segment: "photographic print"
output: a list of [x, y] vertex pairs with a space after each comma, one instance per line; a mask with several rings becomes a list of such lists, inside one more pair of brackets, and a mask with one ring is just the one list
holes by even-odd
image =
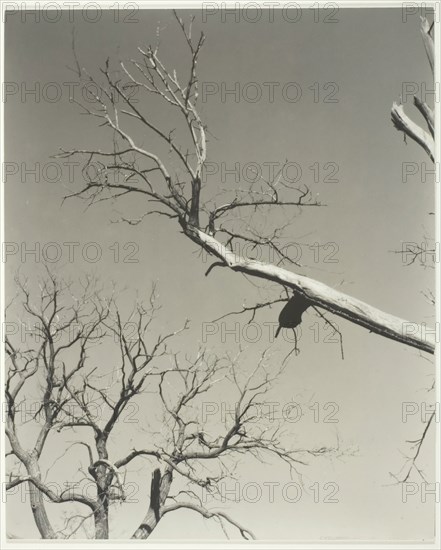
[[386, 547], [436, 548], [439, 543], [439, 307], [439, 3], [435, 2], [6, 2], [2, 4], [2, 386], [2, 548], [119, 547], [144, 544], [160, 548], [267, 548]]

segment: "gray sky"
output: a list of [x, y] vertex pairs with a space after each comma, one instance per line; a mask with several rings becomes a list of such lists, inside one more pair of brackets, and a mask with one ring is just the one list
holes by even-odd
[[[433, 235], [433, 184], [430, 174], [425, 184], [420, 177], [422, 162], [430, 169], [430, 160], [414, 142], [405, 143], [390, 121], [391, 104], [399, 99], [403, 82], [430, 83], [431, 78], [416, 14], [403, 23], [401, 9], [347, 9], [337, 12], [338, 23], [315, 23], [312, 12], [304, 12], [300, 21], [290, 24], [278, 14], [270, 24], [265, 14], [259, 23], [224, 21], [217, 14], [202, 23], [196, 10], [196, 28], [207, 34], [199, 65], [200, 82], [232, 87], [238, 81], [241, 90], [248, 83], [280, 82], [273, 103], [266, 94], [256, 103], [211, 95], [199, 106], [211, 133], [207, 160], [230, 168], [248, 163], [295, 162], [302, 167], [302, 180], [326, 207], [304, 210], [287, 231], [292, 242], [302, 243], [301, 272], [393, 314], [415, 322], [434, 324], [433, 311], [420, 292], [433, 287], [433, 271], [414, 265], [405, 268], [398, 254], [402, 241], [421, 242], [424, 234]], [[416, 351], [335, 318], [343, 334], [345, 357], [342, 361], [337, 343], [323, 343], [323, 324], [312, 312], [305, 313], [299, 356], [291, 358], [290, 365], [274, 388], [274, 402], [338, 403], [338, 424], [314, 423], [309, 412], [306, 419], [288, 426], [288, 439], [311, 445], [330, 444], [338, 437], [342, 449], [358, 449], [357, 454], [336, 460], [319, 459], [303, 470], [307, 484], [334, 482], [339, 485], [338, 503], [315, 503], [311, 492], [295, 504], [277, 494], [272, 503], [265, 492], [257, 503], [244, 501], [225, 505], [233, 516], [255, 532], [260, 539], [305, 540], [344, 538], [387, 540], [427, 540], [433, 536], [433, 496], [423, 503], [417, 495], [402, 503], [402, 490], [388, 474], [399, 470], [410, 447], [405, 442], [419, 437], [422, 427], [419, 416], [402, 423], [402, 403], [428, 401], [426, 389], [431, 386], [433, 366]], [[199, 342], [215, 352], [238, 350], [233, 336], [221, 342], [221, 331], [203, 342], [203, 323], [262, 300], [274, 287], [257, 288], [242, 276], [218, 268], [204, 278], [208, 263], [201, 262], [194, 245], [181, 235], [177, 224], [165, 218], [149, 217], [138, 227], [109, 222], [122, 214], [135, 217], [146, 209], [132, 198], [122, 203], [102, 203], [88, 210], [81, 201], [61, 202], [69, 187], [77, 190], [81, 173], [75, 168], [75, 180], [71, 184], [66, 166], [61, 166], [62, 176], [52, 184], [29, 175], [24, 183], [22, 170], [5, 181], [6, 241], [19, 243], [80, 242], [72, 264], [65, 253], [54, 266], [63, 275], [75, 277], [88, 271], [128, 289], [128, 297], [149, 293], [151, 281], [158, 281], [162, 309], [158, 319], [159, 330], [176, 329], [189, 317], [192, 329], [177, 342], [177, 351], [196, 353]], [[20, 91], [37, 83], [50, 94], [48, 83], [57, 83], [64, 91], [58, 102], [11, 94], [5, 104], [5, 162], [40, 164], [42, 175], [58, 148], [110, 147], [112, 138], [70, 101], [65, 82], [73, 82], [71, 39], [72, 24], [67, 17], [55, 23], [22, 21], [16, 16], [8, 18], [6, 29], [5, 81], [17, 83]], [[137, 23], [115, 23], [113, 13], [103, 14], [97, 23], [75, 17], [76, 44], [81, 64], [94, 73], [107, 57], [124, 59], [136, 56], [136, 47], [153, 42], [160, 23], [162, 59], [170, 66], [188, 73], [188, 58], [181, 35], [169, 11], [145, 11], [136, 13]], [[154, 539], [224, 538], [220, 528], [190, 512], [171, 513], [154, 532]], [[272, 463], [264, 465], [245, 460], [238, 468], [240, 483], [290, 482], [288, 470]], [[256, 344], [243, 336], [246, 317], [228, 317], [223, 328], [232, 329], [239, 323], [241, 345], [247, 348], [243, 367], [245, 373], [269, 344], [266, 331]], [[8, 519], [10, 532], [35, 537], [29, 506], [11, 498]], [[145, 502], [123, 505], [112, 536], [127, 536], [142, 518]], [[26, 275], [41, 274], [41, 264], [30, 257], [23, 263], [17, 253], [6, 261], [9, 293], [13, 292], [10, 279], [20, 265]], [[311, 164], [323, 168], [328, 161], [339, 166], [335, 183], [314, 182]], [[208, 177], [204, 197], [214, 195], [220, 187], [235, 188], [235, 177], [215, 175]], [[318, 263], [308, 245], [333, 243], [337, 263], [326, 263], [321, 252]], [[286, 82], [296, 82], [303, 95], [295, 104], [284, 100], [279, 91]], [[135, 243], [137, 263], [114, 262], [114, 242], [125, 256], [127, 243]], [[95, 263], [87, 262], [78, 251], [92, 241], [99, 245], [103, 257]], [[427, 441], [421, 464], [433, 480], [433, 439]], [[291, 349], [290, 343], [282, 339], [273, 345], [279, 363]], [[322, 102], [325, 83], [336, 84], [336, 103]], [[402, 168], [404, 162], [414, 162], [420, 171], [403, 183]], [[257, 316], [258, 325], [278, 319], [278, 307]], [[156, 110], [157, 120], [170, 130], [174, 119]], [[131, 473], [146, 491], [151, 481], [140, 471]], [[314, 343], [312, 325], [319, 321], [321, 342]], [[117, 450], [131, 434], [124, 432], [112, 444]], [[314, 103], [313, 84], [317, 82], [321, 100]], [[405, 111], [420, 120], [409, 99]], [[140, 96], [143, 105], [154, 106]]]

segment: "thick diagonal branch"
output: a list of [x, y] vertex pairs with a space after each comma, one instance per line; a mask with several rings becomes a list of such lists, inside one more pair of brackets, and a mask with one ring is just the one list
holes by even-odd
[[435, 336], [434, 331], [422, 325], [402, 319], [380, 310], [368, 304], [332, 288], [320, 282], [274, 265], [241, 257], [228, 249], [221, 243], [209, 235], [194, 227], [187, 225], [184, 229], [185, 234], [191, 239], [210, 253], [223, 261], [226, 267], [238, 272], [272, 281], [291, 288], [306, 296], [313, 304], [363, 327], [377, 334], [433, 354], [435, 349]]

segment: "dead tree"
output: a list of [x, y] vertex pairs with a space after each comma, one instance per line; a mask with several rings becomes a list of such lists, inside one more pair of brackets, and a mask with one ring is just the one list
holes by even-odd
[[[426, 130], [416, 123], [404, 112], [404, 108], [401, 102], [399, 103], [394, 102], [391, 111], [392, 122], [397, 130], [404, 132], [404, 135], [415, 141], [427, 154], [433, 163], [435, 159], [435, 144], [434, 140], [435, 134], [435, 114], [433, 109], [422, 99], [415, 95], [413, 96], [414, 105], [424, 119], [428, 130]], [[435, 61], [433, 31], [434, 25], [430, 23], [425, 17], [421, 17], [421, 32], [428, 60], [431, 68], [432, 74], [434, 77], [434, 65]]]
[[[95, 118], [112, 136], [111, 145], [106, 151], [98, 148], [61, 150], [58, 158], [83, 157], [86, 185], [69, 195], [83, 198], [91, 203], [108, 199], [114, 200], [133, 193], [146, 203], [146, 212], [138, 218], [121, 218], [126, 222], [138, 225], [146, 216], [154, 214], [168, 217], [178, 223], [184, 235], [212, 257], [214, 262], [207, 274], [217, 265], [261, 281], [274, 283], [303, 296], [314, 306], [339, 316], [382, 336], [433, 354], [436, 341], [432, 331], [385, 312], [316, 280], [295, 272], [296, 263], [285, 250], [278, 245], [278, 240], [289, 222], [280, 220], [306, 209], [321, 207], [306, 185], [300, 187], [284, 182], [278, 173], [270, 182], [258, 177], [252, 185], [209, 196], [202, 184], [202, 176], [207, 156], [207, 129], [198, 111], [199, 91], [197, 69], [205, 38], [204, 34], [194, 37], [193, 19], [188, 25], [175, 13], [189, 56], [189, 71], [169, 69], [160, 55], [159, 44], [138, 48], [138, 56], [115, 67], [108, 58], [99, 77], [92, 76], [82, 67], [75, 54], [77, 76], [97, 87], [96, 104], [81, 105], [85, 113]], [[161, 101], [165, 110], [181, 117], [186, 136], [172, 128], [164, 128], [155, 121], [155, 114], [143, 108], [142, 101], [133, 101], [133, 90]], [[270, 263], [256, 260], [234, 251], [236, 243], [264, 247], [276, 256], [277, 261]], [[132, 130], [135, 123], [151, 143], [154, 137], [158, 145], [143, 146]], [[93, 172], [86, 169], [93, 165]]]
[[[157, 308], [154, 290], [147, 305], [137, 303], [125, 319], [120, 312], [114, 293], [107, 298], [94, 280], [86, 279], [81, 285], [64, 282], [51, 273], [37, 287], [17, 278], [20, 300], [9, 305], [6, 329], [6, 433], [9, 443], [7, 451], [7, 491], [16, 491], [24, 484], [29, 485], [29, 503], [41, 538], [48, 539], [75, 537], [84, 530], [90, 538], [110, 539], [109, 511], [115, 504], [130, 506], [127, 499], [129, 469], [136, 461], [142, 468], [143, 485], [140, 491], [146, 502], [145, 516], [128, 538], [143, 539], [148, 538], [165, 515], [185, 508], [219, 522], [224, 532], [234, 527], [244, 539], [254, 538], [253, 534], [222, 509], [214, 509], [201, 498], [204, 490], [215, 502], [222, 494], [221, 484], [234, 475], [234, 463], [239, 460], [280, 460], [293, 472], [312, 456], [320, 456], [337, 449], [321, 447], [314, 449], [289, 448], [277, 422], [260, 406], [279, 372], [267, 368], [271, 359], [266, 351], [251, 372], [241, 370], [241, 355], [219, 358], [200, 348], [193, 357], [182, 357], [169, 349], [169, 342], [189, 326], [158, 336], [154, 327]], [[204, 416], [203, 403], [219, 403], [219, 395], [228, 395], [231, 413], [222, 418]], [[50, 520], [46, 508], [48, 503], [70, 506], [67, 518], [57, 526]], [[141, 445], [130, 448], [110, 443], [131, 427]], [[123, 422], [134, 401], [147, 408], [137, 424]], [[63, 479], [50, 477], [56, 460], [64, 460]], [[53, 445], [60, 449], [59, 456], [53, 461]], [[161, 413], [162, 419], [156, 418], [152, 411]], [[148, 430], [159, 436], [146, 437]], [[73, 443], [68, 443], [67, 436], [76, 438]]]
[[[416, 123], [405, 113], [402, 103], [393, 103], [391, 111], [391, 118], [395, 128], [414, 141], [426, 152], [430, 159], [434, 162], [435, 158], [435, 112], [422, 98], [414, 95], [413, 100], [414, 105], [424, 119], [427, 130]], [[414, 473], [421, 479], [426, 482], [424, 473], [418, 464], [423, 445], [428, 435], [430, 427], [436, 417], [436, 406], [434, 403], [433, 410], [424, 426], [422, 433], [417, 439], [406, 441], [410, 446], [410, 451], [400, 471], [396, 474], [390, 474], [398, 482], [406, 484]], [[415, 244], [405, 250], [408, 266], [418, 261], [420, 266], [425, 268], [434, 266], [436, 254], [436, 249], [432, 239], [425, 234], [421, 245]], [[435, 56], [433, 32], [435, 23], [430, 23], [425, 17], [421, 17], [421, 34], [433, 78], [434, 72]], [[429, 290], [424, 294], [428, 302], [435, 306], [435, 295]], [[433, 391], [435, 387], [435, 381], [429, 390]]]

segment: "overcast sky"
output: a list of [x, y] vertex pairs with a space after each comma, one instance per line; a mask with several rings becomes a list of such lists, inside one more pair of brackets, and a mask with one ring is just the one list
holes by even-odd
[[[269, 163], [293, 162], [303, 170], [301, 180], [326, 207], [303, 210], [287, 231], [292, 242], [302, 243], [301, 272], [394, 315], [420, 323], [434, 324], [433, 311], [421, 292], [433, 288], [433, 270], [414, 265], [405, 267], [399, 254], [402, 241], [420, 242], [433, 232], [433, 179], [421, 179], [421, 171], [432, 166], [422, 150], [395, 130], [390, 119], [391, 102], [399, 100], [403, 82], [430, 85], [431, 75], [421, 38], [417, 14], [403, 22], [401, 9], [344, 9], [333, 15], [334, 23], [315, 22], [313, 11], [303, 12], [298, 22], [289, 22], [277, 12], [272, 23], [265, 12], [258, 23], [212, 14], [202, 21], [199, 11], [179, 12], [184, 18], [196, 14], [195, 30], [203, 30], [207, 38], [200, 57], [199, 75], [205, 89], [218, 90], [200, 103], [201, 114], [210, 131], [208, 161], [220, 171], [206, 179], [205, 198], [213, 195], [222, 187], [233, 188], [238, 184], [230, 173], [222, 180], [221, 169], [256, 162], [265, 170]], [[111, 136], [69, 100], [69, 83], [75, 82], [71, 45], [72, 23], [66, 15], [58, 22], [20, 20], [19, 15], [8, 17], [6, 27], [5, 80], [12, 83], [5, 105], [5, 162], [16, 163], [20, 169], [5, 182], [6, 240], [21, 246], [58, 241], [64, 254], [53, 266], [62, 275], [75, 277], [88, 272], [128, 288], [127, 298], [149, 293], [152, 281], [157, 281], [162, 306], [157, 330], [176, 329], [189, 317], [192, 329], [177, 342], [177, 351], [195, 354], [200, 343], [216, 353], [238, 350], [233, 335], [221, 342], [221, 326], [216, 335], [203, 339], [203, 324], [277, 292], [273, 286], [257, 287], [241, 276], [218, 268], [205, 278], [208, 264], [199, 258], [195, 246], [180, 233], [178, 223], [161, 217], [149, 217], [137, 227], [112, 222], [122, 215], [136, 217], [146, 209], [137, 201], [102, 203], [89, 209], [77, 199], [60, 204], [69, 189], [78, 189], [81, 173], [75, 168], [73, 182], [65, 165], [59, 164], [60, 176], [51, 183], [43, 180], [58, 148], [110, 148]], [[230, 514], [254, 531], [260, 539], [303, 540], [346, 538], [385, 540], [427, 540], [433, 536], [433, 498], [423, 504], [417, 495], [403, 504], [401, 486], [394, 485], [389, 472], [398, 472], [410, 447], [405, 442], [417, 438], [423, 429], [419, 416], [402, 423], [402, 402], [425, 402], [434, 366], [416, 351], [335, 317], [343, 335], [345, 357], [342, 361], [338, 343], [314, 342], [313, 324], [324, 322], [308, 311], [304, 316], [300, 356], [290, 358], [290, 366], [276, 384], [272, 400], [338, 404], [338, 424], [312, 423], [310, 410], [305, 420], [287, 427], [292, 441], [311, 445], [332, 444], [338, 436], [341, 448], [357, 451], [338, 460], [314, 460], [303, 471], [308, 484], [338, 483], [338, 503], [315, 503], [311, 492], [295, 504], [277, 494], [273, 503], [265, 493], [257, 503], [244, 501], [224, 505]], [[75, 15], [77, 53], [82, 65], [95, 74], [107, 58], [124, 59], [137, 56], [137, 47], [155, 42], [158, 24], [161, 29], [161, 57], [168, 65], [187, 75], [189, 57], [182, 37], [170, 11], [144, 11], [133, 14], [134, 22], [115, 21], [115, 13], [103, 13], [97, 22]], [[224, 538], [219, 527], [188, 511], [169, 514], [152, 535], [157, 539]], [[240, 483], [290, 482], [288, 470], [272, 463], [261, 465], [244, 457], [238, 468]], [[269, 344], [264, 327], [260, 341], [252, 344], [243, 332], [247, 318], [229, 317], [223, 327], [231, 330], [239, 322], [240, 342], [247, 350], [243, 366], [245, 373]], [[9, 531], [22, 536], [37, 536], [28, 505], [10, 498]], [[124, 537], [131, 533], [143, 516], [145, 502], [122, 506], [111, 536]], [[23, 264], [18, 253], [7, 258], [8, 293], [13, 293], [12, 277], [19, 266], [31, 277], [41, 273], [41, 263], [29, 256]], [[317, 262], [310, 245], [331, 243], [337, 263], [326, 263], [322, 251]], [[421, 463], [429, 479], [433, 479], [433, 439], [428, 439]], [[103, 256], [93, 264], [80, 254], [90, 241], [96, 243]], [[277, 365], [292, 348], [283, 337], [273, 344]], [[295, 102], [284, 99], [281, 89], [294, 81], [302, 96]], [[256, 102], [242, 94], [248, 83], [256, 83], [263, 96]], [[258, 324], [277, 320], [278, 306], [258, 315]], [[149, 471], [132, 473], [146, 492], [150, 486]], [[222, 86], [230, 89], [239, 82], [240, 100], [221, 95]], [[402, 172], [404, 163], [412, 162], [419, 172], [403, 181]], [[78, 242], [74, 263], [69, 263], [65, 242]], [[172, 119], [156, 110], [154, 116], [170, 131]], [[22, 91], [36, 85], [40, 87], [39, 101]], [[338, 167], [333, 182], [323, 182], [323, 170], [329, 175], [331, 167]], [[22, 164], [28, 169], [37, 166], [40, 182], [30, 173], [25, 179]], [[266, 82], [280, 83], [271, 102]], [[117, 449], [131, 435], [123, 434], [110, 444]], [[319, 182], [315, 182], [310, 165], [320, 167]], [[404, 108], [419, 121], [409, 98]], [[120, 261], [131, 250], [137, 262]], [[115, 262], [115, 242], [120, 249], [120, 260]], [[51, 100], [58, 89], [63, 91], [58, 101]], [[140, 96], [147, 108], [154, 105]], [[241, 186], [248, 175], [240, 173]], [[155, 142], [145, 135], [145, 145]], [[44, 455], [44, 464], [54, 459]]]

